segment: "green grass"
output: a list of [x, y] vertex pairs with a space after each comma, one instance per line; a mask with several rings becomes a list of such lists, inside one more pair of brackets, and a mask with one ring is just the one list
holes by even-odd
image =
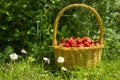
[[0, 72], [0, 80], [120, 80], [120, 58], [117, 58], [119, 59], [108, 61], [101, 61], [100, 65], [95, 68], [88, 68], [90, 69], [81, 68], [80, 70], [76, 71], [69, 71], [69, 70], [65, 72], [57, 69], [56, 70], [54, 66], [50, 65], [43, 66], [42, 64], [38, 63], [28, 63], [24, 61], [16, 62], [6, 63], [2, 65], [1, 63]]

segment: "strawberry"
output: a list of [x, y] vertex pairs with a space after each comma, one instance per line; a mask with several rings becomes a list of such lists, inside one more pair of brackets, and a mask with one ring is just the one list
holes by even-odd
[[66, 39], [62, 38], [59, 40], [63, 43], [65, 40]]
[[82, 39], [81, 38], [77, 38], [77, 44], [78, 44], [82, 43]]
[[95, 44], [93, 43], [91, 43], [90, 46], [95, 46]]
[[71, 36], [70, 38], [75, 39], [75, 36]]
[[86, 47], [90, 47], [90, 43], [88, 41], [84, 41], [85, 48]]
[[71, 46], [67, 43], [64, 43], [63, 46], [65, 47], [69, 47]]
[[82, 43], [79, 44], [78, 43], [76, 47], [84, 47], [84, 44]]
[[67, 38], [66, 37], [65, 43], [70, 43], [71, 41], [71, 39]]
[[76, 47], [77, 46], [77, 42], [73, 41], [71, 41], [70, 46], [72, 47]]
[[74, 39], [70, 38], [67, 38], [65, 42], [66, 43], [72, 44], [70, 43], [74, 42]]
[[95, 43], [95, 46], [98, 46], [99, 44], [100, 43]]
[[85, 41], [88, 41], [89, 39], [89, 37], [83, 37], [84, 42]]
[[99, 41], [95, 40], [94, 43], [95, 47], [96, 46], [100, 44]]
[[63, 43], [60, 43], [59, 46], [63, 46]]
[[59, 44], [58, 42], [58, 46], [71, 47], [90, 47], [99, 45], [99, 41], [96, 40], [94, 41], [89, 37], [86, 36], [82, 38], [78, 37], [76, 38], [73, 36], [69, 37], [71, 38], [61, 38]]
[[91, 45], [93, 42], [93, 40], [89, 39], [86, 41], [89, 42]]

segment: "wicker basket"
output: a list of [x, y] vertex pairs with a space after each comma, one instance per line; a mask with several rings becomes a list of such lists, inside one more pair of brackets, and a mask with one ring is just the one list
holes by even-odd
[[[73, 5], [69, 5], [63, 8], [58, 14], [54, 23], [53, 39], [52, 46], [53, 46], [55, 61], [58, 67], [64, 67], [68, 68], [79, 67], [94, 67], [100, 63], [102, 50], [103, 46], [103, 30], [102, 23], [101, 19], [99, 15], [96, 11], [96, 10], [87, 5], [83, 4], [71, 4]], [[63, 13], [67, 10], [72, 8], [76, 8], [78, 7], [82, 7], [87, 9], [93, 13], [96, 17], [98, 21], [100, 33], [99, 32], [99, 37], [100, 45], [89, 47], [78, 47], [80, 48], [76, 47], [78, 48], [74, 47], [68, 47], [70, 48], [62, 47], [58, 46], [57, 43], [56, 34], [59, 20]], [[57, 61], [58, 57], [62, 57], [64, 58], [64, 62], [62, 63], [58, 63]]]

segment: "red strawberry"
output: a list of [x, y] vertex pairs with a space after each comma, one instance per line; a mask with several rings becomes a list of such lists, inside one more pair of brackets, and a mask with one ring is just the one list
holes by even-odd
[[89, 47], [90, 45], [90, 43], [88, 41], [84, 41], [84, 43], [85, 47]]
[[65, 40], [66, 39], [62, 38], [59, 40], [63, 43]]
[[95, 40], [97, 41], [94, 41], [95, 46], [99, 45], [100, 44], [99, 41]]
[[93, 41], [94, 40], [89, 39], [86, 41], [89, 42], [91, 45]]
[[71, 36], [70, 38], [75, 39], [75, 36]]
[[66, 37], [65, 43], [70, 43], [71, 41], [71, 39], [67, 38]]
[[90, 44], [91, 47], [96, 45], [93, 43]]
[[65, 43], [67, 43], [71, 44], [71, 43], [75, 41], [73, 40], [75, 39], [69, 38], [67, 39], [66, 39]]
[[76, 47], [77, 46], [77, 42], [75, 41], [71, 41], [70, 46], [72, 47]]
[[59, 46], [63, 46], [63, 43], [60, 43]]
[[64, 43], [63, 46], [65, 47], [69, 47], [71, 46], [67, 43]]
[[78, 44], [82, 43], [82, 39], [81, 38], [77, 38], [77, 44]]
[[89, 39], [89, 37], [83, 37], [84, 42], [85, 41], [88, 41]]
[[95, 43], [95, 46], [98, 46], [99, 44], [100, 43]]
[[84, 44], [82, 43], [79, 44], [78, 43], [76, 47], [84, 47]]

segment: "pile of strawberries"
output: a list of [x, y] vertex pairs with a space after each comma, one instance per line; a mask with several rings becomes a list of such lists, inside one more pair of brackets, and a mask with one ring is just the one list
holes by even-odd
[[95, 46], [99, 45], [99, 41], [95, 41], [93, 40], [89, 37], [84, 37], [80, 38], [82, 37], [77, 37], [77, 38], [73, 36], [69, 37], [71, 38], [61, 38], [59, 44], [58, 42], [58, 46], [67, 47], [88, 47]]

